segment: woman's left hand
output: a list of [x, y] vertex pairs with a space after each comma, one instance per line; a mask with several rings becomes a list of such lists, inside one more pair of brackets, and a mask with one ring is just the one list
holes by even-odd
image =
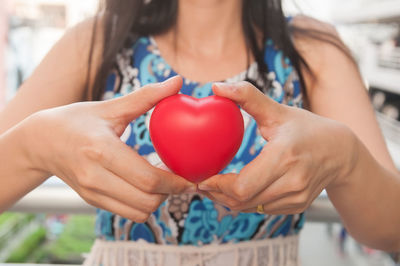
[[241, 82], [234, 84], [216, 84], [212, 87], [216, 95], [226, 97], [236, 102], [256, 120], [260, 134], [268, 142], [257, 157], [242, 169], [239, 174], [227, 174], [214, 176], [198, 185], [200, 192], [210, 198], [235, 211], [250, 212], [257, 212], [257, 205], [262, 205], [264, 214], [292, 214], [304, 212], [324, 188], [331, 186], [339, 186], [345, 183], [354, 166], [357, 159], [356, 137], [349, 128], [344, 125], [332, 120], [318, 116], [308, 111], [279, 104], [262, 93], [250, 83]]

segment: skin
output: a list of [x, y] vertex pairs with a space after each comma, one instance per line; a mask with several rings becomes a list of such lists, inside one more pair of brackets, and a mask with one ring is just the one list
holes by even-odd
[[[182, 178], [167, 171], [152, 166], [148, 162], [119, 139], [129, 122], [151, 109], [159, 100], [179, 92], [182, 85], [182, 79], [178, 76], [165, 82], [146, 86], [124, 97], [102, 102], [82, 102], [45, 110], [35, 113], [16, 126], [2, 134], [0, 142], [7, 149], [0, 152], [0, 160], [4, 162], [10, 156], [8, 152], [12, 153], [12, 158], [20, 158], [11, 161], [9, 167], [2, 167], [0, 184], [5, 193], [0, 196], [1, 210], [4, 210], [19, 198], [43, 182], [48, 177], [54, 174], [63, 180], [90, 204], [114, 212], [138, 222], [144, 222], [170, 194], [183, 193], [195, 189], [193, 185]], [[27, 177], [23, 181], [16, 184], [15, 178]], [[56, 135], [59, 141], [52, 141]]]
[[[313, 70], [314, 78], [304, 70], [310, 104], [309, 111], [278, 105], [247, 83], [213, 85], [214, 92], [235, 101], [257, 120], [261, 134], [269, 143], [255, 160], [246, 166], [238, 175], [233, 174], [214, 176], [198, 186], [205, 195], [233, 209], [254, 212], [257, 204], [263, 204], [266, 212], [272, 214], [298, 213], [304, 211], [324, 187], [347, 227], [355, 238], [372, 247], [388, 250], [400, 250], [400, 212], [396, 206], [400, 196], [400, 178], [387, 150], [357, 68], [340, 50], [330, 44], [294, 35], [295, 45]], [[194, 186], [174, 175], [150, 165], [118, 139], [127, 123], [156, 104], [162, 98], [177, 92], [180, 80], [176, 79], [167, 84], [153, 85], [118, 100], [100, 103], [83, 103], [68, 105], [83, 100], [85, 81], [88, 68], [85, 64], [91, 37], [92, 21], [87, 21], [68, 32], [55, 46], [15, 97], [0, 114], [0, 162], [10, 158], [22, 158], [0, 166], [0, 210], [4, 210], [19, 198], [45, 180], [51, 173], [60, 176], [88, 202], [139, 222], [146, 220], [151, 211], [158, 207], [168, 194], [194, 190]], [[192, 80], [209, 81], [223, 80], [246, 69], [248, 60], [243, 34], [239, 21], [241, 0], [181, 0], [179, 4], [179, 13], [176, 32], [172, 30], [155, 38], [163, 56], [177, 72]], [[296, 17], [293, 22], [296, 26], [336, 33], [332, 27], [306, 17]], [[101, 63], [101, 47], [95, 45], [94, 65]], [[101, 43], [102, 35], [98, 33], [96, 43]], [[22, 177], [24, 182], [14, 182]]]
[[[224, 80], [246, 70], [248, 66], [248, 60], [244, 35], [242, 28], [240, 19], [241, 15], [241, 0], [220, 1], [210, 0], [201, 1], [195, 0], [184, 0], [179, 2], [179, 12], [176, 30], [169, 31], [164, 34], [155, 36], [155, 39], [162, 55], [175, 71], [184, 77], [192, 81], [205, 82]], [[177, 40], [175, 43], [175, 36]]]

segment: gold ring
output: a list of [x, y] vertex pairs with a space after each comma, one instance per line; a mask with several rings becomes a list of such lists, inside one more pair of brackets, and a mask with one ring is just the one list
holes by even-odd
[[261, 214], [265, 214], [263, 205], [261, 204], [260, 203], [257, 207], [257, 213]]

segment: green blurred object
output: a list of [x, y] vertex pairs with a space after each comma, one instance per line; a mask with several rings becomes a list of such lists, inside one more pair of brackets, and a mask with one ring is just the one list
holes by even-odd
[[18, 248], [11, 253], [9, 257], [6, 261], [8, 263], [15, 263], [22, 262], [26, 261], [31, 254], [41, 243], [45, 241], [46, 237], [46, 230], [42, 227], [40, 227], [40, 228], [30, 235]]
[[[6, 262], [15, 263], [44, 263], [55, 264], [59, 263], [66, 264], [81, 264], [84, 259], [82, 254], [90, 251], [95, 239], [94, 226], [95, 228], [95, 217], [87, 215], [55, 216], [46, 216], [42, 214], [37, 215], [14, 213], [5, 213], [0, 216], [0, 252], [6, 248], [11, 241], [15, 241], [18, 237], [18, 243], [17, 247], [13, 249], [3, 258]], [[24, 235], [24, 229], [29, 233]], [[33, 228], [32, 232], [27, 228]]]
[[68, 221], [65, 226], [64, 230], [59, 237], [59, 238], [49, 245], [49, 254], [51, 259], [51, 263], [79, 263], [83, 262], [82, 253], [86, 253], [90, 251], [95, 239], [94, 229], [95, 223], [95, 216], [74, 215], [69, 217]]
[[0, 226], [1, 226], [5, 223], [11, 219], [15, 219], [16, 217], [21, 216], [21, 214], [6, 212], [0, 215]]
[[0, 250], [1, 250], [6, 247], [7, 243], [12, 239], [14, 238], [15, 234], [16, 234], [29, 224], [35, 217], [35, 215], [29, 214], [7, 213], [3, 213], [5, 214], [0, 215]]

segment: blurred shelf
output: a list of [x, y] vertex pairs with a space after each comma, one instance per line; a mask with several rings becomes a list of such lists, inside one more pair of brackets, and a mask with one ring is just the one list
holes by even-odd
[[10, 210], [15, 212], [36, 213], [66, 214], [95, 214], [95, 208], [87, 203], [72, 189], [65, 185], [66, 186], [42, 186], [34, 190], [28, 194], [13, 206]]
[[389, 151], [397, 168], [400, 170], [400, 122], [396, 120], [391, 119], [382, 114], [377, 112], [376, 114], [378, 122], [381, 128], [383, 134]]
[[389, 49], [384, 49], [380, 46], [372, 43], [364, 43], [363, 48], [363, 55], [359, 63], [362, 74], [368, 82], [368, 86], [372, 88], [376, 88], [381, 90], [400, 95], [400, 48], [392, 47]]
[[400, 70], [391, 69], [387, 68], [378, 67], [374, 69], [376, 71], [371, 71], [364, 75], [366, 76], [370, 86], [373, 87], [381, 89], [392, 93], [399, 94], [400, 94]]
[[[340, 8], [340, 12], [336, 12], [334, 19], [336, 22], [346, 24], [369, 23], [400, 23], [400, 4], [398, 0], [388, 0], [384, 1], [380, 0], [381, 1], [358, 1], [358, 3], [355, 2], [352, 6], [347, 8], [345, 7]], [[362, 5], [362, 8], [359, 6]]]
[[338, 224], [330, 224], [328, 225], [320, 223], [306, 223], [300, 235], [299, 252], [301, 260], [301, 265], [308, 266], [391, 266], [395, 266], [396, 265], [390, 257], [386, 253], [369, 249], [362, 246], [349, 236], [343, 239], [342, 226]]
[[395, 94], [400, 95], [400, 48], [396, 47], [392, 47], [388, 50], [382, 50], [375, 53], [371, 53], [370, 56], [375, 55], [376, 57], [374, 66], [369, 66], [369, 70], [367, 67], [368, 72], [365, 77], [367, 77], [371, 87], [382, 89]]

